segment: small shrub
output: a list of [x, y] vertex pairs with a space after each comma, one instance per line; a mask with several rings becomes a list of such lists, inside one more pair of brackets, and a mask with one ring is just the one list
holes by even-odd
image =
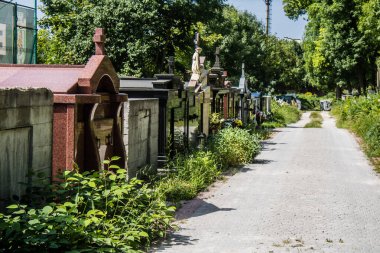
[[114, 165], [109, 165], [110, 161], [105, 161], [109, 166], [107, 170], [79, 173], [75, 171], [66, 171], [62, 183], [54, 185], [53, 197], [50, 203], [40, 207], [33, 207], [25, 205], [15, 204], [8, 206], [9, 214], [0, 214], [0, 252], [63, 252], [67, 251], [84, 252], [139, 252], [155, 238], [164, 236], [167, 230], [171, 227], [170, 223], [174, 212], [173, 208], [167, 207], [165, 203], [161, 198], [158, 191], [150, 188], [139, 180], [133, 179], [128, 183], [126, 170]]
[[284, 102], [285, 103], [280, 103], [274, 100], [272, 100], [271, 105], [272, 109], [271, 110], [271, 116], [269, 121], [263, 126], [268, 127], [283, 127], [291, 123], [294, 123], [298, 121], [301, 117], [301, 112], [294, 106], [292, 106]]
[[197, 191], [203, 190], [209, 185], [216, 180], [220, 173], [218, 170], [216, 162], [213, 155], [209, 152], [200, 151], [195, 153], [188, 156], [186, 160], [184, 158], [182, 166], [179, 167], [177, 173], [178, 173], [178, 177], [189, 181], [196, 187]]
[[168, 200], [176, 203], [181, 201], [182, 200], [188, 200], [192, 199], [196, 196], [198, 192], [196, 186], [190, 182], [179, 178], [177, 177], [169, 177], [160, 181], [158, 185], [157, 186], [158, 191], [165, 196], [166, 199]]
[[219, 113], [212, 113], [210, 116], [210, 129], [211, 131], [215, 131], [215, 132], [221, 128], [222, 120], [222, 119]]
[[163, 193], [167, 200], [175, 202], [185, 199], [190, 199], [196, 196], [197, 193], [206, 188], [217, 179], [220, 174], [214, 155], [209, 151], [198, 151], [188, 155], [177, 155], [172, 161], [168, 163], [166, 168], [169, 172], [169, 174], [159, 182], [157, 188]]
[[318, 112], [314, 112], [316, 111], [312, 112], [311, 111], [310, 117], [311, 121], [304, 126], [304, 128], [321, 128], [322, 126], [323, 119], [322, 115]]
[[370, 157], [380, 157], [380, 95], [371, 95], [366, 97], [355, 97], [342, 101], [338, 101], [334, 103], [331, 113], [333, 115], [337, 118], [337, 126], [350, 129], [363, 139], [365, 150]]
[[312, 121], [308, 123], [303, 127], [306, 128], [321, 128], [322, 126], [322, 121], [318, 120], [312, 120]]
[[310, 92], [306, 92], [305, 94], [297, 94], [297, 98], [301, 101], [301, 109], [304, 110], [311, 110], [316, 111], [320, 110], [320, 98]]
[[256, 135], [251, 134], [246, 130], [238, 128], [226, 128], [217, 133], [213, 139], [211, 144], [211, 148], [213, 152], [217, 155], [224, 167], [228, 167], [235, 166], [250, 162], [253, 158], [258, 152], [260, 148], [259, 139]]
[[322, 116], [319, 112], [314, 111], [310, 113], [310, 118], [313, 120], [318, 120], [323, 121], [323, 117]]

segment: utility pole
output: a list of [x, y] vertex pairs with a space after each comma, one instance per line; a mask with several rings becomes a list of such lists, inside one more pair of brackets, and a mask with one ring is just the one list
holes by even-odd
[[270, 31], [270, 27], [271, 15], [271, 4], [272, 0], [264, 0], [267, 8], [266, 9], [266, 35], [268, 36]]

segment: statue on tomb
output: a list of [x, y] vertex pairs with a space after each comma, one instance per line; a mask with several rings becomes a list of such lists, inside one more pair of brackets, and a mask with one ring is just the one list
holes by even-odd
[[195, 50], [195, 51], [192, 58], [192, 74], [198, 76], [197, 80], [198, 79], [200, 74], [201, 74], [200, 54], [202, 50], [200, 47], [197, 47]]
[[199, 46], [199, 35], [198, 31], [195, 35], [195, 41], [194, 39], [195, 47], [195, 51], [192, 58], [192, 75], [191, 80], [198, 80], [200, 76], [201, 72], [200, 54], [202, 50]]
[[202, 50], [199, 46], [199, 33], [196, 33], [194, 42], [195, 44], [195, 51], [192, 58], [192, 73], [189, 84], [187, 86], [192, 87], [196, 90], [194, 91], [199, 91], [202, 87], [207, 85], [207, 77], [208, 71], [206, 70], [204, 65], [205, 57], [201, 57], [200, 54]]

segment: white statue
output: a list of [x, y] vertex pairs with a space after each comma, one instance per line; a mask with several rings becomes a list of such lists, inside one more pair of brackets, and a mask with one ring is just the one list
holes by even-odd
[[200, 58], [200, 54], [202, 50], [200, 47], [197, 47], [195, 50], [195, 51], [192, 58], [192, 72], [193, 74], [197, 74], [199, 76], [201, 73]]

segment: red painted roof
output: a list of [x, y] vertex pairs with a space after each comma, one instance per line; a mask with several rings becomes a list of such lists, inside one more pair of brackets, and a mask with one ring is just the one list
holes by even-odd
[[28, 88], [48, 88], [54, 93], [76, 93], [78, 84], [78, 80], [85, 66], [53, 65], [27, 65], [5, 64], [0, 64], [0, 88], [13, 88], [17, 87]]
[[56, 94], [93, 94], [97, 92], [107, 92], [116, 95], [119, 91], [120, 81], [110, 59], [105, 54], [104, 43], [105, 39], [104, 30], [100, 28], [96, 28], [93, 40], [95, 42], [96, 54], [91, 57], [86, 65], [36, 65], [0, 64], [0, 88], [47, 88]]

